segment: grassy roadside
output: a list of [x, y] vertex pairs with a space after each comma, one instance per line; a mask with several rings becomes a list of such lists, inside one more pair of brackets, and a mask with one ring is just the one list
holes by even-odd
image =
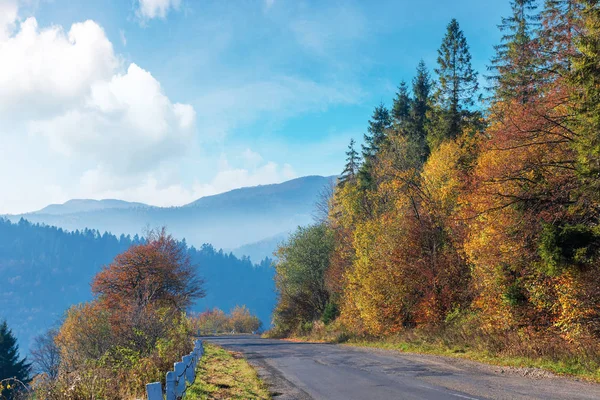
[[465, 340], [452, 340], [446, 337], [414, 332], [382, 339], [358, 337], [335, 325], [325, 327], [316, 323], [312, 330], [301, 335], [294, 335], [286, 340], [322, 343], [336, 343], [349, 346], [375, 348], [410, 353], [437, 355], [465, 359], [499, 366], [519, 368], [538, 368], [558, 375], [567, 376], [600, 383], [600, 365], [594, 355], [586, 353], [585, 349], [580, 349], [579, 354], [566, 352], [548, 351], [546, 357], [536, 357], [531, 355], [531, 351], [521, 348], [517, 345], [507, 346], [508, 351], [502, 352], [493, 352], [486, 350], [486, 344], [481, 340], [473, 337], [471, 341]]
[[258, 377], [256, 372], [239, 353], [230, 352], [212, 344], [204, 343], [205, 354], [198, 365], [197, 375], [195, 383], [188, 388], [186, 398], [191, 400], [210, 399], [250, 399], [255, 400], [270, 399], [271, 397], [266, 386]]

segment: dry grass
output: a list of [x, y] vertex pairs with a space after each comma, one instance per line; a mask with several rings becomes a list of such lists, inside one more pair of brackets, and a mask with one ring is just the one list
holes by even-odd
[[247, 400], [272, 399], [266, 386], [258, 377], [257, 373], [247, 362], [240, 353], [230, 352], [211, 344], [205, 343], [205, 354], [198, 366], [196, 381], [188, 390], [186, 398], [191, 400], [210, 399], [242, 399]]

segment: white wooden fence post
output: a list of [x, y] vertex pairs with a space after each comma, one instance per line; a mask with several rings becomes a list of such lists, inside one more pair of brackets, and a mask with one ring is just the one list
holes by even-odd
[[193, 377], [194, 367], [192, 360], [193, 356], [192, 355], [188, 355], [183, 357], [183, 360], [182, 358], [184, 364], [187, 368], [185, 371], [185, 379], [190, 383], [194, 381]]
[[150, 383], [146, 385], [146, 389], [147, 395], [148, 400], [163, 400], [162, 386], [160, 382], [153, 382], [155, 383]]
[[174, 363], [174, 371], [176, 379], [176, 397], [178, 398], [182, 396], [185, 389], [185, 384], [186, 386], [184, 372], [185, 368], [185, 364], [181, 362], [176, 362], [178, 363]]
[[175, 374], [173, 371], [169, 371], [166, 375], [166, 383], [165, 387], [166, 391], [166, 400], [176, 400], [176, 379]]

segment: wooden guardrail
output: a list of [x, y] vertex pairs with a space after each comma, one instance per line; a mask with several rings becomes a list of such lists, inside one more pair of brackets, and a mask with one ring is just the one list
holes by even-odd
[[195, 380], [196, 374], [196, 367], [204, 352], [203, 346], [201, 340], [196, 340], [194, 349], [190, 354], [183, 357], [181, 362], [174, 363], [174, 370], [166, 373], [166, 381], [164, 391], [161, 382], [150, 383], [146, 385], [147, 396], [148, 400], [175, 400], [182, 399], [185, 395], [188, 386], [192, 384]]

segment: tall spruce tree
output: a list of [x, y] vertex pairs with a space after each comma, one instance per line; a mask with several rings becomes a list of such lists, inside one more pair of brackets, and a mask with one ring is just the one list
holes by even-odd
[[491, 83], [491, 88], [494, 92], [495, 101], [504, 101], [516, 99], [524, 104], [537, 92], [537, 85], [542, 81], [539, 76], [540, 71], [539, 44], [536, 33], [540, 25], [540, 17], [537, 11], [537, 0], [512, 0], [511, 5], [512, 15], [508, 17], [503, 17], [499, 28], [503, 34], [501, 44], [495, 46], [496, 54], [489, 69], [494, 73], [488, 77]]
[[456, 19], [452, 19], [447, 28], [447, 32], [438, 51], [438, 67], [434, 70], [438, 76], [438, 86], [435, 95], [435, 113], [436, 117], [430, 133], [429, 142], [432, 147], [439, 145], [443, 140], [456, 137], [462, 132], [464, 116], [468, 113], [470, 107], [473, 106], [478, 88], [477, 74], [473, 69], [471, 63], [471, 57], [466, 39]]
[[575, 37], [581, 26], [581, 14], [583, 7], [581, 0], [546, 0], [543, 11], [540, 15], [541, 19], [541, 30], [539, 35], [540, 45], [540, 56], [544, 65], [543, 70], [546, 76], [546, 80], [550, 80], [567, 75], [571, 69], [572, 63], [572, 59], [577, 53]]
[[432, 84], [429, 72], [424, 61], [422, 59], [417, 66], [417, 73], [412, 82], [413, 97], [410, 109], [410, 128], [408, 132], [411, 142], [415, 143], [416, 157], [421, 165], [425, 162], [429, 154], [429, 148], [426, 139], [427, 133], [428, 115], [430, 107], [430, 99]]
[[578, 157], [579, 170], [585, 184], [585, 190], [592, 194], [597, 204], [600, 200], [600, 5], [598, 0], [581, 0], [584, 6], [583, 13], [583, 28], [582, 33], [578, 40], [578, 46], [579, 54], [574, 58], [572, 80], [578, 88], [576, 102], [576, 110], [579, 117], [576, 125], [577, 133], [576, 139], [574, 144]]
[[25, 384], [29, 383], [30, 379], [31, 364], [27, 362], [26, 358], [19, 359], [19, 348], [16, 339], [5, 321], [0, 324], [0, 381], [6, 380], [0, 390], [3, 398], [13, 399], [14, 394], [22, 388], [21, 384], [7, 379], [14, 378]]
[[364, 143], [362, 147], [363, 162], [359, 171], [359, 178], [361, 185], [364, 189], [369, 189], [373, 187], [372, 170], [375, 158], [378, 153], [388, 140], [387, 136], [392, 124], [392, 119], [389, 111], [383, 103], [376, 107], [369, 122], [368, 133], [364, 135]]
[[355, 148], [355, 143], [354, 139], [351, 139], [346, 154], [346, 163], [343, 171], [339, 179], [339, 185], [343, 185], [349, 182], [353, 182], [356, 178], [358, 172], [360, 159], [359, 160], [359, 155]]
[[400, 131], [401, 130], [406, 129], [406, 125], [409, 121], [411, 102], [410, 96], [408, 91], [408, 87], [405, 81], [402, 81], [398, 87], [398, 91], [394, 100], [392, 110], [392, 116], [394, 120], [394, 123]]

